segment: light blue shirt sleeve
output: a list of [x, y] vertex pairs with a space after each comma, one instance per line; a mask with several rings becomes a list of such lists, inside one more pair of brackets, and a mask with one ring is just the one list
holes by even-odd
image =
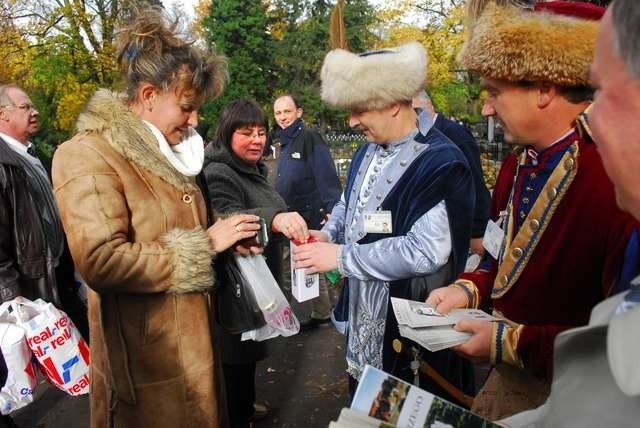
[[339, 201], [334, 206], [329, 219], [322, 229], [322, 232], [326, 233], [329, 237], [330, 242], [335, 243], [343, 243], [345, 218], [346, 214], [346, 206], [343, 193]]
[[448, 217], [444, 201], [442, 201], [417, 220], [406, 235], [381, 239], [373, 243], [364, 245], [350, 244], [342, 246], [338, 257], [339, 269], [344, 276], [365, 280], [374, 279], [386, 281], [390, 281], [408, 278], [435, 272], [447, 263], [452, 250], [452, 245]]

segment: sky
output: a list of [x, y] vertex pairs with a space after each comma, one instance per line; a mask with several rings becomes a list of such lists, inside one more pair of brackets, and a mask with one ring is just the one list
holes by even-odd
[[192, 17], [195, 15], [195, 11], [194, 7], [198, 2], [198, 0], [163, 0], [162, 2], [166, 9], [171, 10], [174, 4], [180, 5], [188, 15]]

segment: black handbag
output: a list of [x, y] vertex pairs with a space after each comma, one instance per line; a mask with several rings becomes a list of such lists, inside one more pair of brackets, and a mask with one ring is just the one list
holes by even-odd
[[258, 306], [254, 295], [237, 265], [234, 256], [228, 252], [219, 253], [214, 263], [214, 268], [216, 275], [214, 287], [216, 313], [215, 314], [217, 322], [230, 334], [238, 334], [260, 328], [266, 324], [263, 314]]

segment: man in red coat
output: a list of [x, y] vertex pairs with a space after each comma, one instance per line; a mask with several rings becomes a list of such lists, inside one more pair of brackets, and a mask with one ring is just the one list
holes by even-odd
[[535, 11], [490, 4], [474, 19], [469, 38], [460, 55], [462, 65], [481, 74], [487, 96], [482, 113], [486, 116], [494, 116], [504, 129], [505, 140], [517, 147], [504, 161], [493, 192], [491, 220], [485, 235], [486, 258], [476, 271], [461, 275], [454, 284], [432, 292], [427, 301], [445, 313], [456, 307], [491, 307], [502, 322], [462, 321], [455, 328], [472, 333], [472, 337], [455, 350], [479, 362], [490, 362], [494, 367], [474, 403], [474, 410], [486, 417], [496, 419], [539, 405], [547, 398], [552, 372], [553, 343], [557, 334], [569, 328], [586, 324], [593, 306], [614, 292], [623, 252], [634, 221], [617, 208], [612, 184], [607, 177], [590, 135], [578, 124], [592, 97], [587, 80], [586, 71], [593, 57], [597, 26], [604, 9], [580, 2], [547, 2], [538, 4]]

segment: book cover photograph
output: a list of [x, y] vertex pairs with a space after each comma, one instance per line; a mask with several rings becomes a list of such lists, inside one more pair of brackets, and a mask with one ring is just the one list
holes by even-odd
[[499, 426], [467, 410], [373, 367], [367, 366], [364, 371], [351, 405], [351, 409], [383, 422], [377, 426], [407, 427], [446, 428], [490, 428]]

